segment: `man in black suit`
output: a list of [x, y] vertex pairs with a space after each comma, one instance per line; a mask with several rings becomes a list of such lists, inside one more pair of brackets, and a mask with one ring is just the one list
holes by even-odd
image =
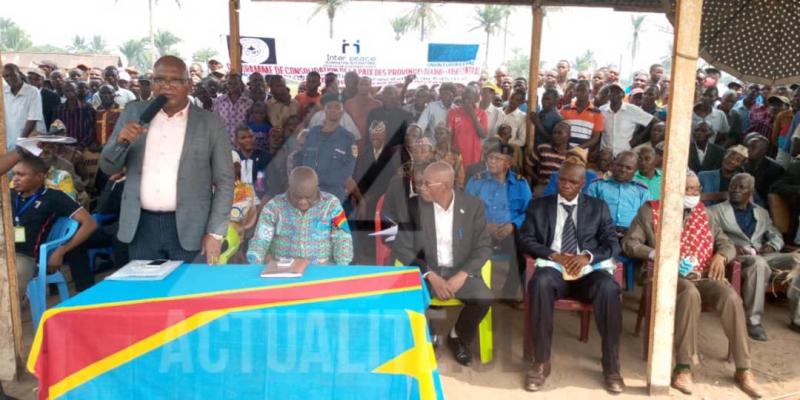
[[568, 297], [592, 304], [598, 329], [602, 338], [602, 364], [606, 391], [614, 394], [624, 392], [625, 384], [620, 374], [619, 347], [621, 327], [621, 310], [620, 287], [613, 278], [614, 258], [620, 251], [620, 245], [607, 205], [601, 200], [581, 194], [585, 181], [585, 165], [566, 162], [560, 169], [557, 183], [558, 194], [544, 197], [532, 202], [527, 211], [520, 235], [520, 249], [536, 258], [537, 269], [527, 288], [530, 300], [531, 330], [535, 346], [534, 361], [526, 373], [525, 389], [529, 391], [539, 391], [550, 373], [550, 353], [553, 329], [553, 311], [556, 300]]
[[689, 151], [689, 168], [696, 173], [703, 171], [720, 169], [725, 155], [725, 149], [711, 142], [710, 139], [713, 135], [713, 129], [707, 122], [700, 122], [694, 129], [692, 133], [692, 140]]
[[415, 230], [399, 230], [393, 249], [395, 257], [404, 265], [418, 265], [433, 297], [441, 300], [458, 299], [465, 305], [448, 337], [448, 342], [458, 362], [463, 365], [470, 365], [472, 357], [469, 347], [476, 335], [479, 324], [489, 310], [492, 294], [481, 276], [481, 269], [492, 254], [491, 239], [487, 229], [484, 208], [480, 200], [453, 189], [455, 174], [451, 166], [444, 162], [435, 162], [425, 169], [420, 190], [421, 196], [410, 200], [417, 203], [419, 212], [413, 222]]

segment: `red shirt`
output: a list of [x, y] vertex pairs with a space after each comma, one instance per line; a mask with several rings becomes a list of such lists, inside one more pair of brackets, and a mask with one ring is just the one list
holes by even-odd
[[[470, 117], [463, 107], [458, 107], [449, 111], [447, 120], [449, 128], [453, 136], [453, 147], [461, 153], [463, 158], [463, 165], [466, 167], [480, 161], [482, 151], [481, 144], [481, 140]], [[488, 113], [479, 107], [474, 108], [477, 119], [484, 130], [488, 130]]]

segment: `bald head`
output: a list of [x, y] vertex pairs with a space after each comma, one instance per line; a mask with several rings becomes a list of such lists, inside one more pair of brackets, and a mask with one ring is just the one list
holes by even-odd
[[317, 174], [311, 167], [301, 166], [293, 169], [289, 176], [289, 189], [299, 189], [311, 187], [318, 187], [319, 183]]
[[455, 173], [452, 167], [447, 163], [440, 160], [429, 165], [425, 170], [424, 175], [427, 181], [433, 183], [442, 183], [447, 188], [452, 188], [454, 185]]
[[154, 71], [160, 67], [168, 67], [178, 69], [185, 72], [185, 78], [188, 78], [189, 75], [187, 66], [183, 60], [175, 56], [167, 55], [163, 56], [156, 61], [153, 67]]

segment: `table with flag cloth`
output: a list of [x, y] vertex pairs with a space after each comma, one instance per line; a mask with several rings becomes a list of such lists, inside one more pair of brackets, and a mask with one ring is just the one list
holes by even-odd
[[162, 281], [104, 281], [46, 312], [37, 330], [27, 367], [40, 381], [39, 397], [71, 399], [348, 399], [442, 399], [443, 395], [424, 311], [430, 299], [417, 268], [309, 266], [303, 278], [261, 279], [259, 266], [225, 266], [183, 265]]

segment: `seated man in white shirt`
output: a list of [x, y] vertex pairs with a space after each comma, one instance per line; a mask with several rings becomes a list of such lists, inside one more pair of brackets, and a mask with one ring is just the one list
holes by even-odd
[[[409, 201], [414, 202], [418, 212], [412, 219], [413, 229], [399, 231], [393, 247], [394, 256], [404, 265], [415, 265], [420, 267], [433, 297], [442, 300], [458, 299], [465, 305], [448, 337], [448, 342], [458, 362], [463, 365], [470, 365], [472, 357], [469, 347], [476, 335], [479, 324], [489, 310], [492, 294], [481, 276], [481, 270], [492, 254], [491, 240], [487, 226], [484, 208], [481, 201], [460, 191], [454, 191], [455, 174], [450, 164], [440, 161], [430, 165], [425, 169], [420, 190], [421, 200], [418, 196]], [[434, 345], [438, 344], [437, 334], [433, 338]]]

